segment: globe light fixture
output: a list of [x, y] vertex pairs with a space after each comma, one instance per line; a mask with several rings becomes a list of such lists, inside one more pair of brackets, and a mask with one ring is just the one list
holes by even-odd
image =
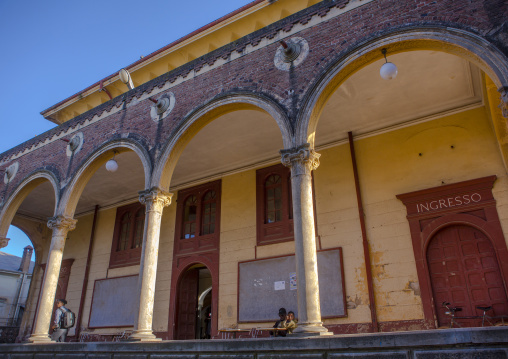
[[114, 155], [113, 158], [107, 161], [105, 166], [107, 171], [111, 172], [115, 172], [117, 171], [119, 166], [114, 157], [115, 157], [117, 153], [118, 152], [114, 151]]
[[398, 70], [396, 65], [392, 63], [387, 61], [386, 55], [387, 51], [385, 47], [384, 49], [383, 47], [382, 52], [385, 58], [385, 62], [380, 69], [380, 75], [383, 79], [388, 80], [394, 79], [397, 75], [398, 74]]

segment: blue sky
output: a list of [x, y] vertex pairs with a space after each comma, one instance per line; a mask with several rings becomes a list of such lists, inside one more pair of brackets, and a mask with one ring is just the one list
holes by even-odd
[[[44, 110], [130, 64], [181, 37], [251, 2], [247, 0], [195, 0], [187, 2], [172, 0], [148, 0], [143, 2], [130, 0], [90, 0], [86, 1], [52, 0], [41, 1], [33, 0], [18, 1], [12, 0], [0, 0], [0, 74], [3, 83], [0, 87], [0, 154], [54, 127], [53, 123], [44, 119], [39, 113]], [[9, 231], [10, 244], [1, 251], [21, 256], [23, 247], [29, 244], [28, 239], [23, 240], [21, 235]]]

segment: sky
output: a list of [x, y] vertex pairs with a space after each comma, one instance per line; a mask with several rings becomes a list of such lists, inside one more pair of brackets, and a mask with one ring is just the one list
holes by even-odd
[[[41, 116], [40, 112], [65, 99], [147, 55], [207, 24], [251, 2], [250, 0], [196, 0], [188, 1], [166, 0], [146, 0], [142, 2], [130, 0], [94, 0], [80, 1], [58, 0], [0, 0], [0, 78], [2, 82], [0, 89], [0, 154], [56, 126]], [[8, 236], [11, 240], [8, 246], [0, 250], [20, 257], [24, 247], [30, 243], [26, 235], [11, 226]]]

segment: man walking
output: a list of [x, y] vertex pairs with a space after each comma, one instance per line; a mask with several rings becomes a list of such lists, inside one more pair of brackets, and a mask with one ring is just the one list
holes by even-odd
[[65, 306], [68, 302], [64, 299], [57, 299], [56, 301], [57, 309], [55, 313], [55, 318], [54, 323], [51, 328], [53, 329], [53, 333], [51, 335], [51, 340], [58, 342], [65, 342], [66, 337], [68, 332], [68, 329], [62, 327], [62, 322], [64, 318], [64, 313], [69, 310]]

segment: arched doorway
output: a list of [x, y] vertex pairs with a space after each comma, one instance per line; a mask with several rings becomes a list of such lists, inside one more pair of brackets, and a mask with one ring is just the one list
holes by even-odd
[[199, 339], [209, 339], [211, 336], [211, 328], [212, 314], [214, 317], [217, 313], [212, 312], [212, 276], [210, 270], [204, 265], [199, 264], [191, 267], [181, 274], [178, 284], [177, 295], [176, 320], [176, 334], [175, 336], [177, 340]]
[[[440, 304], [444, 302], [450, 302], [452, 306], [462, 307], [462, 311], [458, 316], [470, 316], [481, 315], [482, 311], [478, 310], [476, 306], [492, 306], [492, 310], [488, 314], [492, 316], [508, 314], [508, 301], [495, 251], [491, 242], [484, 233], [474, 227], [460, 224], [456, 224], [444, 228], [437, 232], [430, 241], [427, 251], [427, 261], [438, 323], [439, 326], [446, 326], [450, 324], [450, 317], [445, 314], [445, 309]], [[470, 320], [460, 320], [460, 326], [481, 326], [481, 319], [472, 319]]]

